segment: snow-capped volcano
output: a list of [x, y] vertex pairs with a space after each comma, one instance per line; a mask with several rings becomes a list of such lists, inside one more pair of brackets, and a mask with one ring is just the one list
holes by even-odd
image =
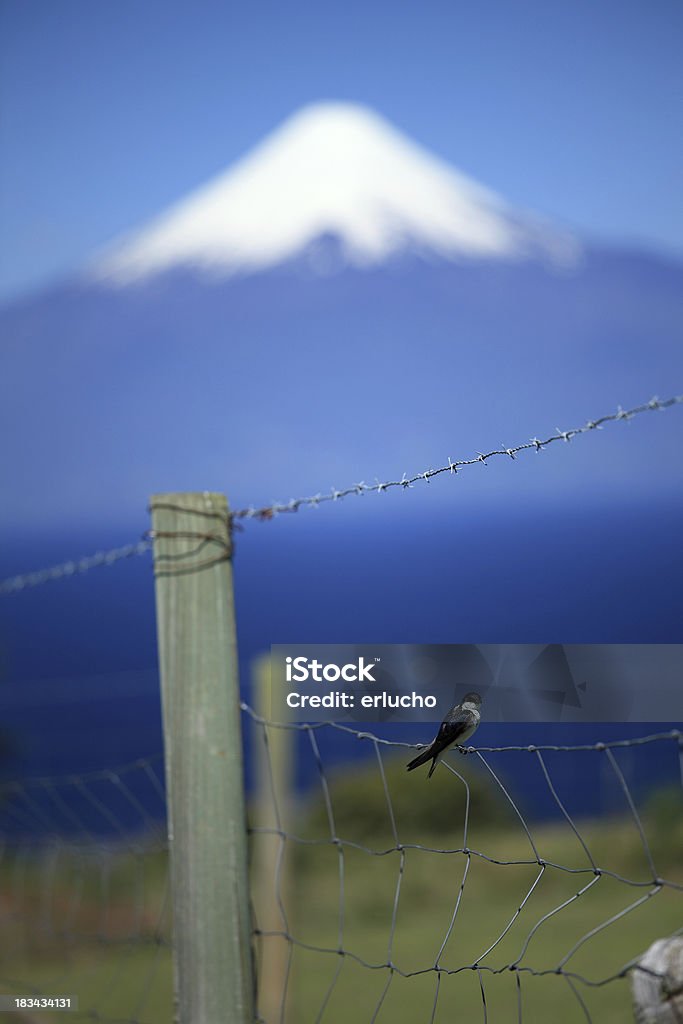
[[124, 283], [181, 266], [200, 267], [218, 275], [264, 270], [298, 256], [320, 237], [332, 235], [338, 240], [345, 263], [359, 267], [380, 264], [405, 249], [448, 259], [478, 258], [516, 260], [539, 254], [563, 262], [577, 254], [576, 241], [512, 210], [500, 198], [408, 139], [375, 113], [361, 106], [341, 103], [320, 103], [302, 109], [234, 166], [143, 228], [110, 247], [94, 265], [95, 276]]

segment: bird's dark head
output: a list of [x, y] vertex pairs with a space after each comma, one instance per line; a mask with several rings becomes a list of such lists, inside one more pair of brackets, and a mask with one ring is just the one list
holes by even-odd
[[468, 692], [463, 698], [462, 703], [470, 703], [476, 705], [477, 707], [481, 705], [482, 699], [479, 693], [475, 692]]

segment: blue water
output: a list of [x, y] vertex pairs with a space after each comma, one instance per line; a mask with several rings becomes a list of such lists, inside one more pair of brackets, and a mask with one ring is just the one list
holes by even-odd
[[[306, 510], [265, 523], [253, 523], [236, 537], [235, 581], [240, 658], [245, 697], [251, 659], [274, 643], [540, 643], [683, 642], [683, 509], [680, 502], [653, 504], [645, 494], [630, 504], [520, 505], [513, 509], [409, 505], [398, 496], [386, 496], [390, 511], [364, 497], [339, 509]], [[162, 751], [156, 664], [153, 582], [150, 557], [143, 557], [0, 599], [0, 722], [2, 774], [6, 777], [51, 776], [112, 768]], [[17, 539], [0, 568], [3, 576], [132, 539], [145, 523], [127, 529]], [[519, 726], [482, 725], [479, 744], [581, 742], [658, 731], [654, 725], [536, 726], [519, 740]], [[675, 778], [677, 759], [673, 743], [640, 753], [632, 781], [638, 785]], [[546, 786], [538, 784], [538, 768], [512, 768], [510, 756], [505, 763], [540, 814], [548, 810]], [[330, 764], [359, 755], [361, 748], [332, 733], [326, 737], [325, 756]], [[414, 742], [425, 740], [424, 727], [377, 726], [377, 732]], [[565, 781], [579, 793], [584, 811], [600, 809], [590, 786], [569, 775]], [[310, 781], [311, 765], [302, 769], [301, 785]]]

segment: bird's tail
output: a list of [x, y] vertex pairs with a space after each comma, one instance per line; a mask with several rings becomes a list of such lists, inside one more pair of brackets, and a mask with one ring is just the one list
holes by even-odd
[[407, 764], [407, 770], [411, 771], [420, 766], [426, 763], [433, 758], [433, 754], [431, 751], [431, 746], [418, 755]]

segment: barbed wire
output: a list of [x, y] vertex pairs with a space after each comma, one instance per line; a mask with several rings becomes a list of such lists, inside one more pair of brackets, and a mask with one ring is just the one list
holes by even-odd
[[0, 582], [0, 595], [38, 586], [48, 582], [86, 573], [94, 568], [111, 565], [119, 561], [145, 554], [152, 549], [152, 540], [145, 537], [139, 541], [83, 557], [40, 570], [7, 578]]
[[[542, 440], [537, 437], [511, 447], [502, 446], [485, 453], [477, 452], [476, 457], [454, 460], [449, 457], [447, 464], [408, 476], [405, 472], [400, 480], [378, 480], [373, 485], [362, 481], [342, 489], [332, 488], [330, 492], [292, 499], [287, 502], [276, 502], [260, 507], [251, 506], [233, 511], [229, 515], [231, 527], [244, 519], [271, 520], [280, 514], [296, 512], [303, 507], [317, 507], [322, 504], [337, 501], [349, 496], [374, 492], [379, 494], [398, 487], [405, 490], [420, 482], [430, 483], [431, 479], [446, 473], [454, 476], [463, 468], [480, 464], [487, 465], [489, 459], [502, 456], [515, 460], [520, 453], [527, 451], [540, 452], [554, 442], [561, 441], [568, 443], [577, 436], [601, 429], [606, 423], [627, 421], [645, 412], [662, 411], [683, 403], [683, 394], [662, 400], [655, 396], [647, 402], [626, 410], [619, 406], [617, 412], [589, 420], [584, 425], [566, 430], [556, 428], [556, 432]], [[136, 542], [25, 574], [18, 574], [0, 581], [0, 596], [12, 593], [83, 573], [149, 552], [153, 548], [154, 531], [149, 530]]]
[[499, 456], [505, 456], [514, 460], [519, 453], [529, 450], [541, 451], [546, 447], [556, 441], [570, 442], [575, 436], [601, 429], [605, 423], [629, 420], [638, 415], [650, 411], [661, 411], [683, 402], [683, 395], [677, 395], [666, 400], [661, 400], [655, 396], [648, 402], [627, 410], [619, 406], [617, 412], [589, 420], [582, 426], [566, 430], [556, 429], [556, 433], [542, 440], [534, 436], [527, 442], [510, 447], [503, 446], [485, 453], [478, 452], [475, 458], [452, 460], [449, 456], [447, 464], [408, 476], [405, 472], [401, 479], [381, 482], [377, 478], [375, 484], [368, 484], [362, 481], [340, 490], [333, 487], [329, 493], [319, 493], [312, 496], [293, 499], [285, 503], [276, 503], [260, 508], [251, 507], [231, 512], [231, 519], [254, 518], [264, 520], [271, 519], [281, 513], [294, 512], [305, 506], [316, 507], [325, 502], [336, 501], [351, 495], [359, 495], [370, 492], [381, 493], [394, 488], [408, 489], [420, 481], [429, 483], [432, 478], [445, 473], [454, 475], [464, 467], [487, 463], [489, 459]]

